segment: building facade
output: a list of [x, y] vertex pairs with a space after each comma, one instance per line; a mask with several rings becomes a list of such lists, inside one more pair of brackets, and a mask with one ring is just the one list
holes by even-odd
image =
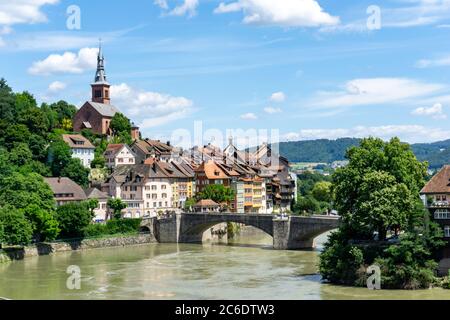
[[62, 137], [66, 144], [70, 147], [72, 154], [72, 158], [75, 158], [79, 159], [84, 167], [89, 168], [91, 167], [91, 163], [94, 159], [95, 153], [95, 148], [90, 141], [81, 135], [74, 135], [64, 134]]
[[124, 144], [109, 144], [105, 152], [104, 153], [104, 157], [106, 162], [106, 166], [111, 169], [112, 169], [120, 165], [132, 165], [136, 163], [136, 157], [134, 153], [128, 145]]

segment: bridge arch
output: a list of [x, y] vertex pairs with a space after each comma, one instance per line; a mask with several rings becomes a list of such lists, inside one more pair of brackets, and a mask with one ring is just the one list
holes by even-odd
[[182, 217], [180, 224], [180, 242], [189, 242], [198, 243], [202, 242], [203, 233], [217, 224], [232, 222], [254, 227], [273, 237], [273, 216], [269, 215], [263, 215], [255, 216], [257, 215], [234, 214], [187, 214], [183, 215], [184, 219]]

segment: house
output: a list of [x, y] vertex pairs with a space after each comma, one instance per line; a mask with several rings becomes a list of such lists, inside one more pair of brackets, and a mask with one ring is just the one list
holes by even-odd
[[192, 184], [193, 172], [190, 174], [184, 172], [171, 163], [164, 162], [153, 159], [147, 159], [144, 164], [126, 165], [118, 166], [107, 180], [102, 187], [103, 191], [108, 192], [109, 196], [122, 199], [127, 204], [127, 208], [124, 211], [124, 216], [136, 218], [146, 216], [157, 216], [158, 213], [172, 211], [180, 211], [188, 197], [192, 197]]
[[106, 162], [106, 166], [112, 169], [119, 165], [123, 165], [127, 164], [128, 165], [136, 163], [136, 156], [129, 146], [125, 144], [109, 144], [105, 152], [104, 151], [104, 155]]
[[220, 204], [217, 203], [212, 200], [208, 199], [204, 200], [201, 200], [195, 204], [194, 209], [195, 212], [220, 212], [220, 208], [221, 208]]
[[144, 163], [145, 160], [150, 158], [159, 160], [160, 161], [168, 162], [172, 158], [172, 154], [173, 148], [169, 143], [163, 143], [158, 140], [149, 140], [151, 139], [139, 140], [139, 139], [134, 141], [132, 145], [130, 146], [132, 150], [136, 156], [136, 163]]
[[95, 147], [88, 139], [81, 135], [77, 134], [74, 135], [70, 134], [63, 134], [62, 137], [64, 141], [68, 144], [72, 152], [72, 158], [76, 158], [80, 160], [84, 167], [90, 168], [91, 163], [94, 159], [95, 153]]
[[443, 249], [440, 254], [439, 273], [442, 275], [447, 275], [450, 268], [450, 165], [446, 165], [436, 174], [430, 180], [423, 188], [420, 192], [421, 197], [425, 205], [431, 213], [431, 216], [434, 221], [439, 224], [444, 232], [444, 239], [447, 243], [447, 247]]
[[208, 161], [204, 162], [195, 169], [196, 193], [202, 192], [205, 187], [212, 184], [220, 184], [230, 188], [231, 185], [231, 175], [238, 177], [239, 175], [236, 171], [227, 172], [214, 161], [209, 159]]
[[[84, 103], [82, 107], [78, 110], [73, 119], [73, 130], [80, 133], [83, 129], [90, 129], [93, 133], [103, 135], [111, 135], [112, 133], [110, 127], [111, 121], [115, 114], [119, 112], [118, 108], [117, 108], [111, 104], [110, 93], [110, 85], [107, 79], [105, 71], [104, 58], [101, 46], [100, 46], [97, 59], [97, 68], [94, 81], [91, 85], [91, 100]], [[135, 138], [139, 136], [139, 128], [133, 125], [131, 132], [132, 137]]]
[[87, 200], [86, 194], [82, 188], [76, 183], [70, 179], [65, 177], [61, 177], [55, 178], [44, 178], [45, 182], [49, 185], [53, 193], [57, 206], [60, 206], [72, 202], [78, 202]]
[[435, 175], [432, 178], [424, 187], [420, 192], [423, 201], [425, 205], [430, 211], [434, 220], [441, 225], [444, 231], [446, 239], [450, 241], [450, 165], [446, 165]]
[[107, 193], [101, 191], [96, 188], [89, 188], [85, 190], [85, 192], [87, 199], [94, 199], [98, 200], [98, 206], [94, 211], [95, 215], [94, 220], [96, 222], [103, 222], [107, 220], [109, 212], [108, 211], [107, 203], [110, 198]]

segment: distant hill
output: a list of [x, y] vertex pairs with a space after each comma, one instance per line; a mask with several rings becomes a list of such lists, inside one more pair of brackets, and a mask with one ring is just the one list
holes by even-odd
[[[280, 154], [288, 159], [292, 162], [321, 162], [330, 163], [334, 161], [344, 160], [346, 151], [350, 147], [359, 145], [361, 139], [353, 138], [341, 138], [343, 139], [331, 140], [325, 139], [290, 142], [283, 142], [279, 144]], [[440, 168], [445, 164], [450, 164], [450, 140], [446, 140], [432, 143], [428, 143], [412, 144], [412, 150], [420, 161], [428, 161], [432, 169]], [[276, 148], [276, 144], [272, 147]]]

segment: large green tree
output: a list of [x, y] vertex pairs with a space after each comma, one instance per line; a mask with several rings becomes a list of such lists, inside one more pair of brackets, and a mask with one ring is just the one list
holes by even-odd
[[[401, 143], [397, 137], [387, 142], [373, 138], [362, 139], [360, 146], [349, 149], [347, 155], [349, 162], [347, 167], [338, 169], [333, 176], [333, 189], [335, 196], [335, 205], [342, 218], [340, 229], [331, 236], [326, 244], [320, 260], [320, 271], [324, 279], [338, 283], [364, 285], [365, 273], [360, 269], [375, 262], [382, 266], [384, 276], [383, 280], [388, 287], [403, 288], [414, 282], [416, 288], [425, 287], [431, 283], [429, 275], [433, 273], [433, 255], [441, 244], [439, 238], [443, 233], [435, 224], [429, 221], [429, 214], [424, 208], [419, 197], [419, 191], [423, 187], [426, 175], [427, 164], [418, 161], [407, 144]], [[385, 241], [388, 232], [401, 235], [399, 243]], [[413, 255], [404, 256], [408, 249]], [[417, 272], [405, 272], [416, 268]]]

